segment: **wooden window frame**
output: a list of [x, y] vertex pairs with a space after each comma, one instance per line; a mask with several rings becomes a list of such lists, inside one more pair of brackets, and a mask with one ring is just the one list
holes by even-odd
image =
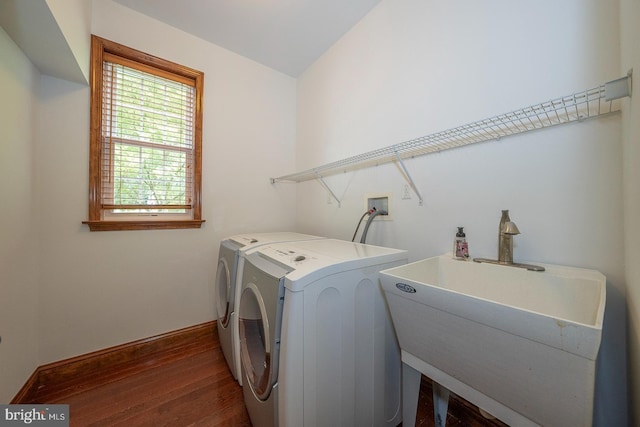
[[[145, 53], [99, 37], [91, 35], [91, 69], [90, 73], [91, 103], [89, 177], [89, 220], [82, 223], [88, 225], [91, 231], [135, 230], [200, 228], [203, 222], [201, 201], [202, 191], [202, 114], [204, 73]], [[104, 56], [110, 54], [140, 64], [144, 67], [151, 67], [155, 73], [161, 75], [165, 72], [169, 76], [179, 76], [193, 83], [196, 91], [195, 99], [193, 171], [193, 198], [191, 206], [192, 218], [187, 220], [181, 219], [147, 219], [105, 220], [102, 196], [101, 156], [102, 150], [102, 106], [103, 64]]]

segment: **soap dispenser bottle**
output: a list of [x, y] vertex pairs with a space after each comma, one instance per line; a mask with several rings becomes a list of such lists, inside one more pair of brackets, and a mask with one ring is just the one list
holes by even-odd
[[454, 259], [463, 260], [468, 260], [469, 258], [468, 242], [467, 242], [465, 233], [464, 232], [463, 227], [458, 227], [458, 231], [456, 234], [454, 241], [454, 246], [453, 251]]

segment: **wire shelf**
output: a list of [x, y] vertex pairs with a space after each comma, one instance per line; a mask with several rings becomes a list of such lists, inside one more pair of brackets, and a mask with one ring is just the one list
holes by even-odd
[[323, 177], [334, 174], [406, 159], [491, 140], [498, 140], [508, 136], [607, 115], [620, 111], [621, 105], [616, 99], [631, 95], [631, 71], [627, 76], [590, 89], [464, 125], [357, 155], [300, 172], [270, 179], [272, 183], [281, 182], [300, 182]]

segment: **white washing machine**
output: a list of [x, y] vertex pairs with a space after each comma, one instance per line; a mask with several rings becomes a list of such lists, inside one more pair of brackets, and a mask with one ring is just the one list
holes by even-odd
[[378, 271], [407, 263], [407, 251], [330, 239], [321, 240], [267, 245], [246, 253], [241, 284], [241, 296], [238, 314], [244, 400], [254, 427], [353, 426], [375, 426], [396, 427], [401, 421], [401, 363], [400, 352], [390, 316], [379, 284]]
[[253, 233], [236, 235], [221, 241], [219, 251], [218, 263], [215, 284], [217, 326], [221, 348], [230, 370], [235, 378], [241, 384], [237, 312], [240, 290], [236, 284], [241, 278], [243, 261], [245, 252], [270, 243], [319, 239], [323, 237], [291, 232], [273, 232], [269, 233]]

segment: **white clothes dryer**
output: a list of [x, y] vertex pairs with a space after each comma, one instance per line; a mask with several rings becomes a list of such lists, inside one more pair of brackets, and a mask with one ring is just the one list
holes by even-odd
[[379, 270], [407, 263], [407, 251], [330, 239], [321, 240], [267, 245], [246, 253], [241, 284], [241, 296], [238, 314], [243, 391], [246, 406], [254, 427], [355, 426], [373, 426], [396, 427], [401, 421], [401, 361], [399, 347], [379, 282]]
[[245, 252], [270, 243], [319, 239], [323, 237], [291, 232], [272, 232], [268, 233], [252, 233], [236, 235], [222, 240], [220, 244], [214, 293], [216, 297], [216, 310], [217, 328], [221, 347], [226, 361], [233, 376], [242, 386], [240, 371], [240, 363], [237, 314], [237, 309], [239, 302], [239, 286], [236, 286], [237, 280], [241, 279], [243, 261]]

